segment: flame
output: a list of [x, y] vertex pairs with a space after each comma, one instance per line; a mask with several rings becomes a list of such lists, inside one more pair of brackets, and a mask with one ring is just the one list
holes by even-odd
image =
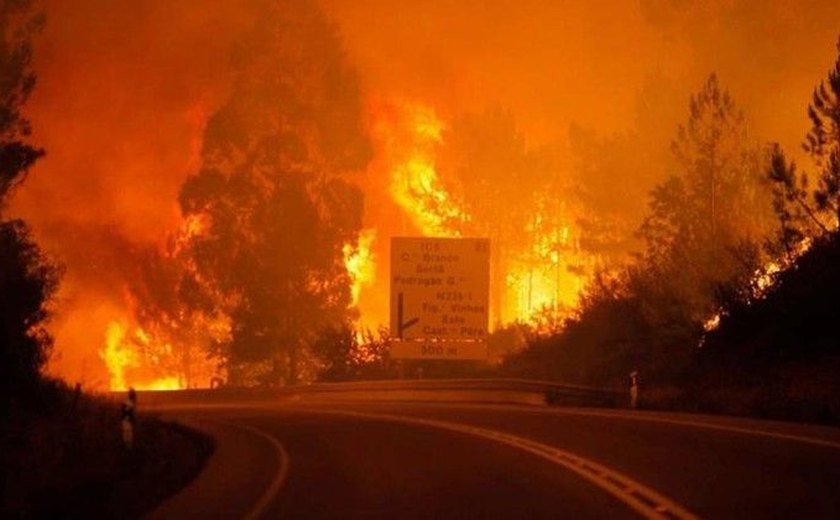
[[350, 307], [358, 307], [362, 289], [363, 287], [371, 285], [375, 280], [376, 274], [376, 267], [372, 251], [372, 245], [376, 237], [376, 229], [369, 228], [361, 231], [355, 244], [348, 243], [343, 246], [344, 263], [352, 281], [351, 290], [351, 302]]
[[[491, 271], [498, 282], [491, 283], [491, 301], [499, 302], [498, 306], [491, 306], [493, 324], [500, 325], [521, 321], [541, 329], [547, 317], [556, 324], [576, 308], [582, 290], [595, 262], [577, 247], [580, 237], [564, 204], [554, 194], [537, 196], [532, 200], [523, 200], [516, 203], [532, 205], [533, 216], [524, 229], [504, 231], [512, 236], [491, 237], [502, 244], [491, 256]], [[373, 134], [377, 149], [376, 172], [387, 179], [388, 196], [420, 236], [459, 237], [481, 228], [456, 190], [459, 186], [458, 180], [451, 177], [446, 163], [438, 160], [447, 149], [446, 130], [448, 126], [435, 109], [423, 102], [393, 100], [372, 104]], [[369, 284], [379, 291], [387, 291], [386, 280], [359, 281], [353, 261], [354, 244], [346, 244], [345, 263], [354, 281], [353, 302], [357, 303], [361, 285]], [[369, 324], [377, 322], [375, 315], [388, 316], [382, 310], [389, 302], [380, 300], [380, 308], [370, 309], [366, 297], [362, 296], [363, 317], [359, 321]], [[390, 216], [377, 213], [380, 219], [369, 224], [380, 236], [398, 231], [385, 220]], [[503, 208], [511, 200], [498, 200], [499, 207]], [[410, 234], [410, 230], [398, 230]]]
[[209, 216], [204, 213], [194, 213], [187, 216], [182, 223], [178, 239], [179, 243], [184, 244], [193, 238], [202, 236], [206, 233], [210, 225], [210, 221]]
[[180, 390], [184, 388], [179, 378], [174, 376], [169, 377], [165, 377], [157, 379], [136, 389], [143, 390], [166, 391]]
[[[572, 241], [573, 231], [562, 204], [546, 202], [545, 197], [534, 202], [534, 220], [518, 233], [528, 238], [519, 250], [503, 251], [490, 261], [502, 263], [505, 283], [498, 284], [494, 291], [507, 294], [495, 294], [490, 298], [502, 298], [506, 303], [501, 315], [494, 318], [499, 324], [517, 321], [540, 325], [548, 309], [559, 322], [560, 315], [577, 305], [592, 260], [585, 257]], [[380, 139], [384, 142], [383, 153], [390, 158], [390, 192], [393, 199], [408, 216], [413, 224], [424, 236], [462, 237], [462, 231], [473, 218], [443, 181], [436, 163], [436, 153], [447, 144], [444, 139], [446, 126], [433, 109], [421, 103], [403, 103], [397, 111], [397, 115], [379, 126]], [[497, 201], [502, 205], [510, 201]], [[520, 239], [510, 243], [523, 243]]]
[[436, 149], [443, 144], [443, 123], [431, 107], [416, 103], [405, 103], [396, 109], [396, 117], [381, 120], [377, 131], [390, 172], [390, 192], [395, 202], [403, 209], [417, 229], [425, 236], [446, 237], [461, 236], [460, 226], [469, 220], [469, 216], [442, 183], [436, 168]]
[[[112, 391], [121, 391], [131, 387], [140, 390], [173, 390], [191, 387], [209, 387], [214, 379], [220, 379], [218, 356], [208, 354], [208, 346], [215, 342], [225, 341], [231, 335], [231, 318], [221, 310], [211, 314], [189, 309], [184, 305], [161, 311], [143, 312], [136, 307], [140, 304], [128, 288], [124, 288], [121, 306], [112, 311], [118, 318], [110, 320], [105, 328], [105, 346], [98, 353], [109, 373], [109, 386]], [[212, 224], [205, 214], [195, 214], [182, 219], [176, 233], [162, 254], [165, 261], [177, 267], [183, 259], [180, 255], [192, 240], [206, 234]]]
[[[110, 375], [110, 391], [123, 391], [133, 388], [137, 390], [176, 390], [185, 388], [178, 376], [167, 376], [149, 379], [134, 379], [128, 376], [134, 370], [141, 368], [141, 355], [127, 341], [129, 328], [124, 322], [113, 321], [108, 324], [105, 334], [105, 348], [99, 352], [107, 367]], [[142, 343], [148, 343], [150, 339], [147, 333], [141, 329], [137, 329], [134, 334], [135, 338]]]
[[753, 298], [762, 298], [775, 286], [777, 279], [776, 275], [792, 267], [798, 259], [808, 251], [809, 251], [813, 244], [812, 238], [805, 238], [793, 247], [792, 251], [789, 251], [787, 256], [775, 260], [771, 260], [753, 275]]
[[[788, 252], [787, 256], [768, 261], [765, 265], [760, 268], [753, 273], [751, 284], [751, 291], [749, 303], [753, 301], [762, 299], [774, 288], [778, 280], [777, 275], [791, 268], [799, 258], [807, 252], [813, 246], [813, 240], [810, 238], [805, 238], [793, 247], [792, 251]], [[719, 328], [725, 310], [719, 309], [715, 314], [708, 318], [703, 323], [703, 328], [705, 332], [711, 332]], [[703, 346], [703, 339], [699, 345]]]
[[138, 362], [136, 354], [133, 350], [124, 347], [123, 342], [126, 335], [126, 328], [124, 324], [117, 322], [112, 322], [108, 324], [105, 335], [106, 341], [106, 345], [105, 349], [100, 351], [100, 356], [105, 363], [110, 375], [110, 385], [111, 390], [118, 391], [127, 390], [128, 386], [126, 383], [125, 372], [127, 368], [137, 366]]
[[577, 307], [585, 283], [591, 273], [594, 260], [583, 253], [572, 238], [576, 235], [561, 208], [539, 204], [534, 216], [523, 231], [528, 244], [522, 251], [513, 251], [505, 268], [506, 307], [501, 322], [517, 321], [530, 324], [538, 328], [556, 328], [564, 317]]
[[[126, 318], [109, 322], [105, 331], [105, 347], [99, 351], [99, 355], [106, 365], [109, 375], [109, 388], [113, 391], [122, 391], [132, 388], [139, 390], [175, 390], [187, 388], [209, 387], [213, 379], [219, 377], [218, 367], [213, 358], [207, 356], [197, 343], [188, 345], [182, 344], [176, 349], [171, 342], [141, 327], [129, 325], [129, 319]], [[206, 341], [210, 338], [220, 338], [230, 333], [229, 319], [212, 320], [202, 316], [196, 316], [193, 329], [201, 331], [202, 336], [196, 342]]]
[[703, 328], [705, 332], [710, 332], [717, 329], [720, 325], [721, 320], [722, 316], [722, 312], [720, 311], [715, 314], [706, 320], [705, 320], [703, 324]]

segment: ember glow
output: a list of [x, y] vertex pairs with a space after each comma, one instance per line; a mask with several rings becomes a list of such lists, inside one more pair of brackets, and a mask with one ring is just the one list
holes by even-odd
[[355, 244], [345, 244], [343, 250], [345, 266], [352, 280], [351, 291], [351, 307], [358, 307], [360, 296], [363, 288], [370, 286], [375, 280], [376, 274], [376, 265], [374, 261], [372, 250], [372, 245], [376, 238], [376, 229], [365, 229], [360, 234]]
[[[172, 390], [188, 388], [206, 388], [223, 375], [219, 368], [218, 360], [207, 354], [207, 343], [228, 333], [227, 321], [215, 322], [196, 317], [194, 330], [191, 336], [184, 335], [178, 338], [167, 338], [159, 333], [150, 332], [135, 324], [133, 318], [111, 321], [106, 327], [103, 346], [99, 351], [99, 355], [107, 368], [109, 376], [108, 387], [112, 390], [124, 390], [130, 387], [140, 390]], [[193, 344], [183, 344], [189, 337], [193, 340]]]
[[[177, 390], [186, 387], [178, 376], [153, 377], [149, 375], [149, 364], [144, 361], [138, 351], [138, 346], [148, 346], [150, 341], [148, 335], [141, 329], [135, 329], [132, 338], [128, 333], [128, 327], [123, 323], [115, 321], [108, 324], [105, 335], [105, 348], [100, 351], [100, 355], [105, 363], [110, 374], [109, 389], [113, 391], [123, 391], [131, 387], [140, 390]], [[171, 355], [171, 349], [165, 349], [163, 355]]]
[[557, 205], [553, 207], [542, 205], [523, 231], [531, 245], [515, 257], [507, 271], [506, 278], [510, 299], [506, 315], [510, 321], [530, 322], [540, 326], [546, 318], [558, 320], [569, 314], [574, 308], [594, 260], [582, 252], [570, 235], [571, 218], [563, 214], [562, 207]]
[[442, 183], [436, 164], [436, 152], [443, 144], [443, 123], [431, 107], [418, 103], [405, 103], [390, 108], [387, 116], [380, 121], [376, 132], [382, 144], [382, 149], [390, 168], [390, 191], [395, 201], [403, 210], [417, 229], [425, 236], [440, 237], [456, 237], [461, 235], [460, 225], [469, 220], [468, 216]]
[[[388, 193], [399, 214], [396, 218], [410, 224], [398, 233], [437, 237], [458, 237], [473, 234], [472, 229], [486, 227], [472, 216], [466, 207], [457, 174], [452, 165], [440, 163], [439, 155], [445, 155], [451, 145], [447, 142], [448, 124], [428, 102], [394, 100], [374, 104], [372, 111], [374, 135], [378, 156], [374, 163], [372, 176], [387, 179]], [[509, 247], [491, 256], [492, 270], [500, 280], [491, 286], [491, 299], [499, 302], [496, 314], [490, 319], [497, 327], [518, 321], [539, 327], [548, 326], [547, 321], [559, 322], [573, 310], [595, 259], [581, 250], [578, 244], [579, 232], [573, 231], [574, 217], [563, 202], [535, 194], [534, 198], [515, 202], [533, 211], [533, 217], [520, 227], [509, 229], [506, 236], [490, 237], [502, 239]], [[363, 306], [361, 322], [372, 328], [387, 322], [387, 308]], [[380, 276], [365, 283], [369, 286], [361, 291], [363, 302], [367, 292], [387, 291], [387, 278]], [[488, 201], [500, 210], [513, 201], [506, 199]], [[384, 225], [378, 236], [385, 236], [389, 229], [386, 222], [373, 222], [374, 229]]]
[[[346, 177], [364, 192], [364, 221], [341, 238], [336, 248], [347, 274], [343, 282], [358, 328], [374, 330], [388, 321], [388, 244], [391, 236], [488, 237], [491, 241], [491, 328], [519, 322], [552, 329], [574, 313], [586, 284], [605, 258], [629, 258], [635, 251], [623, 245], [617, 253], [597, 244], [599, 232], [583, 224], [611, 211], [629, 244], [648, 203], [648, 192], [674, 168], [667, 151], [678, 124], [684, 119], [687, 97], [710, 72], [716, 72], [743, 105], [760, 139], [771, 137], [795, 151], [808, 124], [800, 110], [833, 57], [840, 3], [826, 0], [791, 16], [789, 2], [772, 0], [759, 10], [742, 1], [690, 3], [654, 0], [593, 5], [589, 2], [451, 3], [322, 0], [316, 3], [335, 29], [347, 67], [359, 73], [359, 101], [368, 113], [364, 131], [373, 151], [368, 164]], [[210, 232], [214, 224], [199, 209], [186, 218], [179, 212], [179, 189], [202, 166], [206, 124], [233, 89], [239, 44], [260, 15], [249, 2], [118, 2], [46, 0], [47, 26], [34, 55], [38, 84], [28, 105], [36, 143], [47, 151], [13, 201], [11, 209], [30, 223], [39, 242], [67, 267], [56, 316], [50, 327], [56, 341], [49, 372], [102, 389], [202, 387], [225, 375], [213, 346], [231, 337], [236, 326], [222, 301], [214, 313], [173, 303], [184, 288], [162, 275], [138, 290], [139, 267], [149, 260], [137, 251], [153, 251], [177, 276], [196, 267], [180, 256], [188, 244]], [[603, 172], [584, 168], [570, 143], [571, 126], [592, 133], [603, 146], [591, 154], [609, 160]], [[517, 133], [493, 142], [493, 124], [458, 125], [472, 116], [495, 110], [509, 114]], [[477, 209], [463, 172], [470, 168], [503, 187], [484, 197], [485, 208]], [[780, 265], [771, 263], [755, 277], [758, 288], [766, 291]], [[591, 180], [600, 201], [591, 202], [571, 185]], [[302, 112], [325, 106], [323, 99], [299, 100]], [[509, 154], [492, 155], [518, 138], [523, 145]], [[318, 67], [288, 77], [305, 83]], [[336, 117], [326, 108], [323, 114], [305, 114], [313, 119]], [[640, 156], [651, 161], [649, 170], [639, 166]]]

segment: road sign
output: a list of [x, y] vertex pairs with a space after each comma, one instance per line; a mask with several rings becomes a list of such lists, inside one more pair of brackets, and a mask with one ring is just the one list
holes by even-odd
[[392, 340], [390, 354], [392, 359], [440, 359], [463, 360], [487, 360], [487, 341], [469, 341], [447, 340], [443, 341], [405, 340], [401, 341]]
[[394, 237], [391, 242], [391, 333], [394, 340], [391, 353], [393, 358], [462, 359], [485, 359], [486, 355], [489, 297], [489, 240], [474, 238], [440, 238]]

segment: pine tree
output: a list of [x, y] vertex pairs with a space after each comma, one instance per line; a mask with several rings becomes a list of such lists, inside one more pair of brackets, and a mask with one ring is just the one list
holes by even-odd
[[814, 91], [808, 113], [812, 126], [806, 137], [803, 147], [814, 161], [819, 170], [818, 184], [813, 193], [818, 210], [831, 214], [835, 230], [840, 224], [840, 39], [837, 40], [838, 57], [833, 67], [828, 73], [827, 80], [822, 82]]
[[680, 171], [652, 190], [649, 215], [642, 224], [640, 234], [647, 244], [643, 260], [655, 275], [667, 280], [696, 318], [711, 314], [720, 303], [722, 291], [756, 269], [758, 246], [770, 230], [772, 218], [771, 192], [762, 175], [760, 148], [750, 139], [744, 116], [727, 91], [721, 87], [715, 75], [711, 75], [698, 93], [690, 98], [688, 122], [680, 126], [671, 148]]
[[828, 78], [814, 90], [808, 112], [812, 125], [802, 146], [817, 168], [817, 185], [811, 190], [808, 173], [797, 173], [796, 164], [787, 160], [780, 146], [776, 143], [772, 147], [770, 164], [766, 175], [773, 184], [773, 201], [779, 228], [776, 238], [768, 246], [773, 253], [784, 252], [790, 261], [794, 259], [801, 243], [808, 239], [825, 237], [840, 229], [840, 40], [837, 41], [838, 56], [833, 68], [828, 73]]

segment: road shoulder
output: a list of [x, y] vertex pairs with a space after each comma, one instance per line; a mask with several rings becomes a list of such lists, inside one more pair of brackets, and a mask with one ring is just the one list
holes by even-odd
[[[170, 417], [213, 438], [215, 446], [214, 452], [199, 475], [186, 487], [156, 508], [148, 517], [154, 519], [183, 518], [245, 518], [258, 515], [260, 504], [266, 500], [265, 495], [281, 485], [284, 474], [288, 469], [288, 462], [272, 443], [272, 439], [253, 430], [221, 421], [192, 417]], [[266, 456], [267, 449], [276, 456]]]

